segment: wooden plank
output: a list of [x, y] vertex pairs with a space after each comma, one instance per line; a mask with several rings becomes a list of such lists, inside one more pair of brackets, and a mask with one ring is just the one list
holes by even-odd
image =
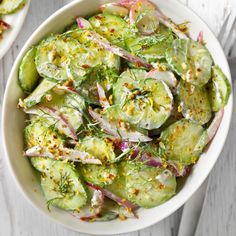
[[222, 1], [210, 0], [188, 0], [188, 6], [200, 16], [208, 25], [216, 35], [217, 35], [220, 30], [222, 23], [225, 18], [225, 16], [229, 10], [231, 5], [230, 6], [230, 1], [234, 1], [232, 0], [226, 0]]

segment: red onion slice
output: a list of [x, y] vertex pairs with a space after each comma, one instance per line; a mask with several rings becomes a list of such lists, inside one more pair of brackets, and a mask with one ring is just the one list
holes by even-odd
[[122, 152], [126, 152], [129, 148], [129, 142], [125, 141], [121, 141], [123, 142], [120, 142], [119, 146]]
[[69, 86], [61, 85], [56, 85], [54, 89], [54, 90], [59, 91], [63, 91], [75, 94], [80, 95], [78, 91], [74, 88]]
[[56, 125], [57, 125], [58, 130], [61, 130], [67, 136], [75, 140], [78, 138], [76, 132], [74, 128], [64, 115], [60, 112], [55, 109], [56, 108], [48, 107], [42, 107], [41, 105], [40, 109], [47, 113], [59, 121]]
[[154, 167], [162, 167], [163, 165], [161, 159], [158, 157], [154, 157], [148, 153], [143, 153], [140, 159], [140, 161], [145, 162], [146, 165]]
[[174, 164], [176, 163], [168, 162], [168, 164], [167, 168], [177, 177], [185, 177], [189, 175], [192, 169], [192, 165], [186, 166], [181, 167], [183, 168], [179, 168], [178, 165]]
[[181, 39], [188, 39], [189, 37], [183, 32], [179, 29], [178, 25], [173, 22], [170, 18], [166, 17], [158, 7], [156, 9], [156, 13], [159, 20], [162, 24], [169, 28]]
[[49, 152], [47, 148], [44, 148], [38, 145], [36, 146], [34, 146], [30, 148], [25, 151], [24, 155], [28, 157], [39, 157], [37, 156], [52, 158], [53, 160], [54, 156], [51, 152]]
[[112, 123], [108, 121], [101, 115], [97, 113], [91, 109], [89, 109], [89, 113], [92, 117], [92, 118], [98, 122], [100, 126], [104, 131], [118, 139], [127, 140], [131, 142], [148, 142], [152, 140], [152, 139], [137, 131], [127, 130], [124, 128], [117, 127], [115, 123]]
[[203, 35], [203, 31], [200, 31], [197, 37], [197, 42], [201, 43], [199, 44], [204, 44]]
[[[176, 177], [184, 177], [188, 175], [191, 171], [192, 166], [184, 166], [180, 169], [178, 166], [171, 162], [168, 162], [167, 166], [167, 170], [171, 171]], [[160, 157], [155, 157], [151, 155], [148, 153], [143, 153], [140, 159], [143, 163], [144, 161], [146, 165], [154, 167], [164, 167], [162, 160], [161, 161]]]
[[99, 45], [103, 48], [109, 51], [110, 51], [116, 55], [117, 55], [133, 63], [138, 67], [143, 67], [149, 69], [153, 68], [151, 64], [150, 64], [138, 57], [132, 55], [127, 51], [117, 46], [113, 45], [104, 38], [95, 32], [91, 30], [88, 36], [89, 37]]
[[98, 83], [97, 84], [97, 88], [99, 97], [99, 101], [102, 107], [105, 108], [109, 107], [110, 105], [107, 98], [106, 97], [105, 91], [104, 90], [102, 86]]
[[91, 183], [87, 182], [86, 185], [94, 189], [99, 190], [107, 197], [116, 202], [120, 205], [121, 205], [131, 210], [132, 211], [134, 211], [138, 209], [139, 207], [135, 204], [134, 204], [129, 201], [125, 199], [123, 199], [119, 197], [111, 192], [107, 190], [97, 186]]
[[220, 125], [224, 115], [224, 108], [221, 109], [221, 110], [216, 113], [214, 118], [212, 122], [207, 130], [208, 138], [208, 143], [213, 139]]
[[[151, 153], [144, 152], [141, 156], [140, 161], [146, 163], [144, 164], [153, 167], [164, 167], [163, 163], [160, 157], [156, 157], [150, 154]], [[176, 165], [174, 163], [168, 162], [167, 169], [171, 171], [176, 177], [183, 177], [188, 176], [191, 170], [191, 166], [184, 166], [181, 169]], [[131, 156], [131, 160], [134, 160], [138, 155], [140, 151], [140, 150], [137, 146], [134, 150], [133, 154]]]
[[55, 154], [54, 154], [47, 149], [49, 148], [39, 146], [35, 146], [28, 149], [25, 152], [25, 156], [30, 157], [42, 157], [54, 159], [67, 160], [75, 162], [80, 162], [84, 164], [95, 164], [100, 165], [102, 164], [100, 160], [90, 155], [89, 153], [72, 149], [66, 148], [59, 148], [58, 152], [60, 153], [59, 155], [56, 151]]
[[117, 4], [126, 8], [129, 10], [131, 7], [136, 1], [137, 0], [122, 0], [117, 3]]
[[0, 19], [0, 29], [6, 30], [10, 28], [11, 26], [7, 23], [4, 21]]
[[81, 17], [78, 17], [76, 20], [77, 24], [80, 29], [92, 29], [92, 24], [91, 26], [90, 22], [85, 19]]
[[107, 13], [120, 16], [123, 17], [127, 16], [129, 14], [129, 10], [125, 7], [118, 3], [106, 3], [108, 4], [104, 4], [100, 7], [100, 11], [104, 13]]
[[175, 89], [177, 87], [178, 83], [178, 81], [175, 76], [173, 72], [169, 71], [161, 71], [157, 69], [155, 69], [151, 70], [151, 71], [147, 73], [146, 78], [151, 78], [156, 79], [156, 80], [165, 82], [171, 89]]

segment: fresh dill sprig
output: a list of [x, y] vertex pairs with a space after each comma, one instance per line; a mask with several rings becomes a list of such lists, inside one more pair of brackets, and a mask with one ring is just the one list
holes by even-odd
[[67, 193], [68, 193], [69, 188], [70, 186], [70, 182], [71, 182], [69, 178], [70, 174], [66, 172], [64, 175], [61, 174], [60, 182], [58, 188], [59, 186], [59, 192], [63, 195]]
[[65, 195], [69, 193], [71, 181], [70, 178], [70, 174], [67, 172], [64, 174], [61, 173], [60, 180], [58, 184], [58, 193], [59, 193], [62, 195], [51, 199], [47, 201], [47, 208], [50, 212], [51, 211], [50, 209], [51, 205], [55, 202], [54, 201], [63, 199], [65, 196]]

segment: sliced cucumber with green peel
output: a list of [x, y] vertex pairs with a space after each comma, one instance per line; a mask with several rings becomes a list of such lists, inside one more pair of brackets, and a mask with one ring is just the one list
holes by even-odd
[[41, 172], [46, 174], [49, 173], [50, 169], [51, 169], [55, 162], [54, 160], [48, 158], [38, 157], [33, 157], [31, 158], [30, 159], [31, 163], [37, 171]]
[[86, 78], [81, 84], [77, 86], [77, 89], [87, 102], [93, 104], [100, 105], [98, 93], [97, 84], [98, 83], [100, 84], [106, 93], [110, 91], [111, 90], [113, 85], [116, 81], [118, 77], [118, 74], [116, 69], [110, 68], [106, 66], [101, 66], [103, 67], [98, 67], [92, 68], [86, 76]]
[[55, 125], [53, 125], [49, 123], [47, 118], [41, 117], [37, 117], [32, 123], [27, 126], [26, 127], [24, 132], [25, 136], [25, 143], [28, 149], [35, 146], [46, 147], [50, 148], [55, 151], [61, 147], [62, 147], [64, 143], [64, 139], [54, 130]]
[[58, 124], [57, 119], [56, 119], [46, 112], [45, 112], [43, 108], [57, 110], [58, 114], [62, 114], [63, 116], [73, 128], [76, 131], [80, 128], [83, 122], [82, 121], [82, 115], [81, 113], [85, 107], [85, 103], [83, 99], [79, 95], [75, 94], [59, 94], [52, 92], [50, 95], [50, 102], [45, 99], [41, 102], [39, 107], [34, 107], [32, 108], [37, 115], [47, 117], [49, 118], [51, 123], [55, 122], [56, 123], [57, 121], [56, 128]]
[[116, 83], [113, 88], [113, 94], [114, 98], [113, 99], [116, 105], [117, 104], [121, 104], [122, 107], [125, 103], [127, 98], [127, 94], [130, 90], [134, 89], [139, 86], [140, 81], [145, 79], [146, 75], [147, 74], [145, 70], [131, 69], [129, 71], [129, 69], [125, 71], [119, 76], [119, 77]]
[[27, 108], [29, 108], [41, 102], [44, 97], [58, 84], [58, 82], [47, 80], [49, 79], [43, 79], [33, 92], [27, 97], [23, 100], [23, 106]]
[[54, 162], [50, 165], [50, 169], [47, 173], [43, 173], [41, 177], [41, 186], [43, 190], [45, 196], [47, 200], [48, 208], [51, 205], [61, 208], [65, 210], [78, 210], [82, 207], [87, 203], [87, 194], [85, 189], [81, 181], [78, 173], [71, 164], [58, 161], [52, 161]]
[[129, 28], [128, 24], [122, 17], [106, 13], [102, 14], [99, 14], [94, 16], [89, 19], [89, 21], [93, 27], [100, 35], [104, 37], [113, 44], [117, 45], [118, 46], [124, 47], [124, 38], [127, 34], [131, 34], [131, 30]]
[[80, 49], [74, 62], [69, 65], [69, 72], [74, 81], [75, 86], [82, 92], [83, 96], [87, 98], [92, 104], [98, 97], [96, 89], [96, 80], [100, 81], [99, 83], [104, 87], [105, 91], [109, 90], [114, 82], [117, 76], [118, 72], [120, 68], [120, 58], [111, 52], [106, 50], [102, 48], [95, 42], [90, 38], [90, 30], [77, 29], [77, 30], [66, 32], [63, 36], [72, 38], [78, 41], [80, 45]]
[[35, 63], [36, 47], [32, 47], [25, 55], [23, 59], [19, 68], [18, 80], [21, 87], [24, 92], [28, 94], [29, 93], [30, 93], [34, 90], [37, 85], [39, 81], [40, 77], [37, 71]]
[[73, 79], [68, 71], [69, 65], [75, 61], [79, 52], [81, 48], [77, 41], [71, 38], [60, 36], [51, 36], [41, 42], [37, 49], [35, 60], [36, 66], [38, 71], [41, 76], [51, 78], [60, 81], [65, 81], [68, 79]]
[[55, 90], [51, 92], [50, 102], [45, 99], [40, 103], [41, 106], [45, 106], [57, 108], [58, 110], [66, 108], [72, 108], [78, 111], [82, 112], [85, 107], [85, 102], [83, 98], [79, 95], [75, 93], [64, 93], [66, 94], [57, 93], [57, 92], [56, 88]]
[[99, 186], [102, 187], [106, 185], [112, 184], [112, 182], [116, 179], [118, 172], [117, 168], [115, 164], [107, 165], [93, 165], [89, 164], [87, 165], [80, 165], [79, 169], [82, 176], [85, 180], [89, 182]]
[[123, 199], [127, 199], [128, 197], [126, 193], [125, 179], [124, 164], [126, 162], [121, 162], [123, 163], [118, 164], [118, 172], [119, 174], [115, 179], [112, 184], [105, 186], [105, 188], [113, 193], [119, 197]]
[[185, 119], [181, 119], [183, 120], [178, 121], [171, 125], [167, 128], [161, 133], [160, 142], [160, 152], [163, 157], [169, 160], [182, 164], [187, 165], [194, 164], [198, 159], [202, 152], [204, 147], [202, 147], [201, 142], [202, 136], [205, 130], [202, 126], [194, 122]]
[[[124, 122], [123, 115], [122, 117], [122, 112], [119, 105], [114, 105], [109, 107], [108, 107], [103, 114], [100, 114], [91, 110], [89, 110], [90, 115], [98, 122], [100, 126], [105, 132], [106, 133], [110, 134], [118, 139], [127, 140], [131, 142], [150, 142], [152, 139], [146, 136], [148, 135], [148, 131], [134, 126], [128, 122]], [[116, 162], [120, 160], [115, 159], [115, 163]]]
[[[110, 68], [116, 69], [118, 72], [120, 68], [120, 58], [111, 52], [102, 48], [95, 42], [91, 39], [90, 34], [91, 30], [83, 29], [85, 30], [79, 29], [76, 30], [67, 32], [63, 35], [67, 38], [72, 38], [76, 40], [80, 43], [80, 49], [77, 53], [76, 61], [73, 64], [74, 67], [77, 68], [87, 69], [96, 67], [97, 66], [106, 66]], [[75, 68], [71, 68], [72, 71]]]
[[165, 122], [170, 115], [172, 109], [173, 97], [171, 92], [167, 85], [162, 81], [158, 81], [154, 79], [150, 78], [146, 78], [146, 72], [142, 70], [134, 70], [128, 70], [122, 73], [113, 88], [114, 103], [121, 106], [122, 114], [125, 120], [144, 129], [148, 129], [149, 130], [153, 129], [158, 128]]
[[105, 164], [112, 163], [116, 161], [116, 156], [114, 152], [114, 147], [112, 142], [111, 141], [100, 138], [99, 138], [95, 136], [92, 137], [88, 136], [78, 142], [76, 149], [81, 150], [79, 151], [84, 151], [88, 153], [92, 156], [99, 160], [103, 163]]
[[209, 83], [208, 85], [209, 93], [212, 109], [213, 111], [217, 112], [227, 104], [231, 91], [231, 86], [227, 78], [220, 68], [220, 67], [216, 65], [217, 66], [213, 66], [212, 71], [212, 79]]
[[[169, 171], [162, 168], [152, 167], [147, 166], [142, 163], [141, 164], [129, 162], [127, 162], [124, 168], [125, 173], [126, 177], [126, 184], [125, 182], [126, 189], [126, 193], [129, 200], [144, 208], [151, 208], [159, 205], [166, 201], [174, 195], [176, 191], [176, 179], [174, 175]], [[162, 177], [163, 181], [160, 181], [157, 177], [164, 172], [165, 176]]]
[[75, 140], [77, 140], [76, 132], [80, 129], [83, 123], [82, 112], [85, 107], [85, 103], [83, 99], [78, 94], [68, 93], [63, 94], [61, 93], [59, 94], [53, 91], [51, 91], [46, 97], [45, 99], [43, 98], [39, 105], [34, 106], [31, 108], [25, 110], [28, 114], [37, 116], [45, 119], [46, 125], [48, 126], [52, 125], [61, 135], [66, 136]]
[[210, 80], [211, 76], [211, 68], [213, 61], [211, 56], [207, 48], [203, 45], [190, 39], [175, 39], [172, 44], [172, 48], [166, 51], [166, 58], [169, 64], [175, 72], [179, 74], [183, 79], [192, 84], [201, 87], [205, 85]]
[[155, 62], [166, 57], [166, 51], [170, 49], [172, 47], [172, 43], [174, 39], [173, 35], [171, 30], [162, 25], [159, 26], [159, 31], [156, 33], [149, 36], [137, 35], [126, 35], [125, 42], [125, 44], [128, 50], [132, 53], [144, 59], [149, 62]]
[[[120, 116], [123, 116], [127, 114], [127, 120], [129, 120], [129, 122], [133, 124], [137, 124], [143, 119], [144, 113], [139, 107], [139, 103], [134, 102], [131, 106], [127, 107], [129, 104], [128, 98], [130, 91], [134, 90], [134, 89], [139, 87], [139, 80], [145, 79], [146, 71], [142, 70], [138, 70], [132, 69], [134, 70], [129, 70], [122, 73], [113, 87], [113, 96], [114, 104], [120, 105], [120, 110], [124, 112], [125, 113]], [[132, 96], [133, 97], [131, 93], [130, 96]], [[130, 113], [129, 111], [130, 108]]]
[[186, 82], [182, 80], [181, 81], [178, 86], [177, 90], [178, 98], [180, 103], [181, 111], [183, 115], [186, 119], [189, 119], [197, 122], [203, 125], [205, 124], [211, 119], [212, 115], [211, 105], [210, 104], [207, 91], [205, 87], [198, 87]]
[[0, 14], [10, 14], [15, 12], [26, 4], [27, 0], [3, 0], [1, 1], [0, 2]]

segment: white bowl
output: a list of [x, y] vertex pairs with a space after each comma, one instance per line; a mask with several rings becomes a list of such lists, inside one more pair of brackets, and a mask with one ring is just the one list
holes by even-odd
[[[17, 58], [9, 77], [4, 99], [2, 126], [4, 147], [6, 151], [6, 158], [13, 176], [17, 184], [27, 199], [38, 209], [50, 218], [73, 230], [85, 233], [105, 235], [124, 233], [142, 229], [158, 222], [171, 214], [184, 204], [199, 187], [206, 178], [214, 165], [223, 147], [229, 128], [231, 118], [233, 103], [231, 94], [228, 104], [225, 108], [225, 114], [223, 120], [219, 129], [207, 152], [203, 154], [184, 184], [179, 189], [177, 194], [167, 202], [155, 208], [139, 211], [139, 219], [130, 219], [126, 221], [115, 220], [110, 222], [98, 222], [93, 224], [82, 222], [68, 214], [67, 212], [57, 209], [49, 212], [45, 205], [45, 199], [41, 191], [33, 169], [26, 158], [22, 156], [23, 148], [23, 129], [25, 125], [25, 118], [24, 113], [15, 108], [19, 99], [23, 94], [17, 83], [17, 75], [18, 67], [23, 56], [30, 46], [37, 43], [48, 34], [52, 32], [58, 32], [74, 20], [75, 16], [84, 16], [92, 13], [97, 10], [100, 4], [109, 1], [100, 0], [96, 1], [92, 0], [76, 0], [59, 10], [50, 17], [34, 32], [25, 45]], [[190, 33], [193, 38], [197, 37], [198, 32], [202, 30], [204, 33], [204, 38], [211, 53], [216, 63], [220, 65], [224, 72], [231, 81], [230, 71], [225, 57], [220, 45], [215, 37], [204, 22], [195, 14], [186, 7], [174, 0], [152, 0], [157, 3], [164, 12], [177, 22], [183, 22], [185, 19], [191, 21], [190, 26]]]
[[7, 23], [11, 25], [11, 28], [5, 32], [4, 31], [3, 37], [4, 38], [0, 40], [0, 61], [2, 58], [7, 52], [14, 42], [22, 27], [25, 19], [27, 15], [30, 4], [30, 0], [28, 0], [26, 4], [23, 8], [16, 12], [17, 13], [7, 15], [3, 15], [3, 20], [7, 22]]

